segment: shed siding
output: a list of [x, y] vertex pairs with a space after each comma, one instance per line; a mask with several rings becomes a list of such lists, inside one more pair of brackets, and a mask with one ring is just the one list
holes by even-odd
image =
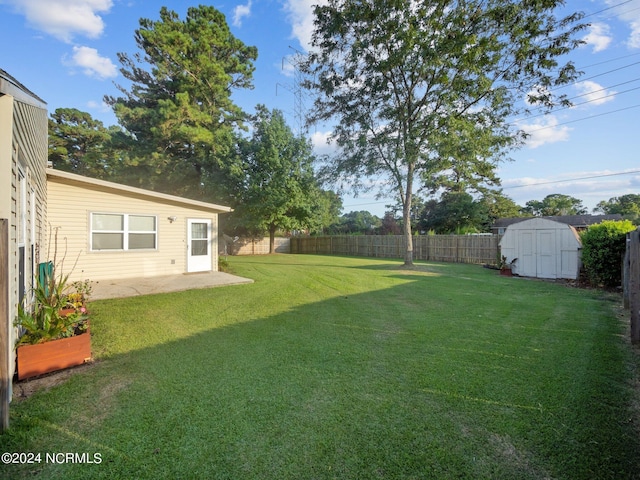
[[501, 254], [506, 257], [508, 262], [518, 258], [513, 270], [517, 275], [544, 278], [558, 278], [577, 279], [579, 272], [579, 263], [581, 244], [579, 237], [575, 229], [565, 224], [541, 218], [535, 218], [514, 224], [509, 226], [500, 242]]
[[[67, 183], [60, 179], [50, 178], [48, 189], [48, 210], [50, 224], [58, 233], [58, 258], [66, 247], [65, 271], [69, 272], [75, 263], [69, 278], [73, 280], [89, 279], [93, 281], [175, 274], [186, 273], [187, 249], [187, 218], [203, 218], [210, 219], [212, 223], [212, 270], [217, 270], [218, 215], [209, 211], [149, 200], [132, 193], [112, 192], [103, 188]], [[157, 216], [157, 250], [90, 252], [90, 213], [145, 214]], [[172, 223], [167, 219], [174, 216], [176, 220]]]

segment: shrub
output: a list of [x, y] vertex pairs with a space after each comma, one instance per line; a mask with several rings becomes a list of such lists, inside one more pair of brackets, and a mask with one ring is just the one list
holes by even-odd
[[626, 245], [626, 233], [635, 230], [634, 224], [627, 220], [621, 221], [606, 221], [592, 226], [582, 234], [582, 262], [587, 276], [592, 285], [610, 287], [620, 286], [622, 273], [621, 267]]
[[228, 273], [230, 272], [229, 262], [228, 261], [225, 255], [225, 257], [219, 256], [218, 263], [218, 271]]

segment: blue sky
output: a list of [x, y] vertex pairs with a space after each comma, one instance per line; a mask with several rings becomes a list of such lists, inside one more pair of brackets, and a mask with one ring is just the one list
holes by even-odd
[[[640, 0], [568, 0], [563, 11], [578, 10], [585, 12], [591, 27], [582, 35], [587, 44], [570, 55], [584, 75], [579, 82], [561, 90], [574, 98], [575, 107], [543, 116], [515, 119], [531, 136], [526, 146], [511, 155], [514, 161], [501, 164], [498, 170], [505, 193], [522, 206], [529, 200], [540, 200], [550, 193], [561, 193], [579, 198], [590, 211], [599, 201], [630, 193], [640, 193]], [[117, 124], [116, 119], [102, 101], [103, 95], [118, 95], [115, 84], [125, 82], [119, 73], [118, 52], [134, 53], [138, 51], [133, 36], [140, 18], [158, 19], [160, 8], [166, 5], [184, 19], [189, 2], [171, 0], [0, 0], [0, 66], [47, 102], [50, 113], [61, 107], [76, 108], [88, 112], [107, 125]], [[312, 26], [312, 5], [319, 0], [226, 0], [212, 5], [225, 14], [234, 35], [247, 44], [259, 48], [253, 90], [238, 92], [233, 99], [250, 113], [258, 103], [284, 111], [291, 126], [296, 128], [291, 54], [308, 48]], [[392, 199], [375, 199], [375, 191], [358, 197], [344, 196], [344, 211], [367, 210], [382, 217], [386, 205], [396, 202]], [[330, 151], [325, 141], [330, 128], [319, 127], [310, 133], [318, 154]]]

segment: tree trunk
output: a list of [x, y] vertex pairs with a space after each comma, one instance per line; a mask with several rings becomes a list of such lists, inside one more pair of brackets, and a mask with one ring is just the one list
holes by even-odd
[[413, 266], [413, 243], [412, 239], [411, 216], [412, 194], [414, 164], [410, 162], [408, 170], [406, 185], [406, 190], [403, 195], [403, 219], [404, 229], [403, 233], [406, 241], [406, 248], [404, 260], [404, 266]]
[[411, 226], [410, 212], [410, 208], [404, 207], [403, 210], [404, 235], [406, 242], [406, 248], [404, 260], [404, 266], [413, 266], [413, 246]]
[[269, 228], [269, 254], [274, 254], [275, 252], [275, 238], [276, 226], [272, 224]]

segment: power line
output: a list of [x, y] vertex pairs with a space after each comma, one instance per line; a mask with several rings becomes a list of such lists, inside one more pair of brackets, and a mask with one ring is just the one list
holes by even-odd
[[640, 173], [640, 170], [636, 170], [632, 171], [620, 172], [608, 174], [602, 174], [590, 176], [573, 178], [561, 180], [549, 181], [534, 183], [530, 184], [502, 187], [503, 190], [506, 189], [524, 188], [534, 186], [553, 184], [571, 182], [590, 179], [633, 174]]
[[[575, 85], [578, 83], [593, 79], [602, 76], [618, 71], [640, 64], [640, 61], [639, 61], [621, 67], [604, 72], [594, 75], [591, 76], [586, 78], [580, 79], [580, 81], [573, 84], [571, 85]], [[557, 87], [556, 89], [564, 87], [564, 86], [560, 87]]]
[[618, 7], [632, 2], [634, 0], [627, 0], [617, 4], [603, 9], [586, 15], [582, 18], [587, 18], [601, 13]]
[[[597, 98], [583, 102], [573, 104], [569, 106], [557, 108], [549, 112], [540, 113], [526, 117], [515, 119], [512, 124], [526, 120], [543, 116], [579, 106], [586, 105], [586, 104], [598, 102], [604, 99], [631, 92], [640, 89], [640, 87], [635, 87], [633, 88], [617, 92], [613, 92], [607, 95], [601, 96]], [[584, 93], [568, 99], [571, 100], [582, 97], [587, 96], [606, 91], [611, 88], [630, 83], [640, 80], [639, 78], [620, 83], [615, 85]]]
[[616, 61], [640, 55], [640, 52], [617, 57], [599, 62], [596, 63], [578, 67], [576, 68], [580, 69], [585, 69]]
[[530, 130], [526, 133], [531, 133], [543, 130], [550, 128], [554, 128], [565, 125], [595, 118], [612, 114], [640, 107], [640, 103], [635, 105], [631, 106], [611, 111], [593, 115], [591, 116], [564, 122], [556, 124], [538, 128], [533, 130]]
[[[602, 174], [580, 177], [559, 180], [540, 182], [522, 185], [508, 186], [501, 187], [502, 190], [521, 188], [525, 188], [535, 186], [564, 183], [573, 182], [584, 180], [616, 176], [636, 174], [640, 174], [640, 170], [633, 170], [631, 171], [619, 172], [607, 174]], [[388, 199], [387, 201], [381, 201], [344, 205], [343, 208], [350, 208], [362, 206], [377, 205], [389, 203]]]

